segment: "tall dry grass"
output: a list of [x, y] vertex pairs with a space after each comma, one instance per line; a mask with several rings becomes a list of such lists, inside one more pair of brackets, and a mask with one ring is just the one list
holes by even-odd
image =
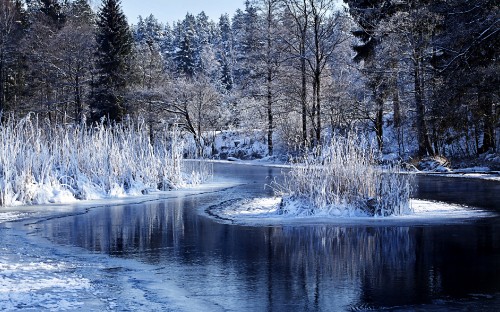
[[348, 137], [334, 136], [331, 140], [330, 144], [307, 155], [294, 159], [291, 170], [287, 173], [284, 182], [274, 185], [275, 192], [284, 197], [280, 212], [302, 215], [324, 214], [343, 215], [343, 216], [365, 214], [376, 216], [401, 215], [410, 212], [411, 176], [400, 174], [400, 166], [396, 164], [389, 165], [382, 170], [377, 161], [378, 152], [370, 143], [354, 134], [350, 134]]
[[9, 119], [0, 126], [0, 206], [8, 206], [22, 204], [38, 204], [69, 201], [79, 199], [92, 199], [140, 194], [153, 189], [165, 190], [179, 187], [191, 182], [200, 182], [206, 175], [194, 171], [187, 173], [183, 170], [182, 143], [176, 130], [159, 133], [154, 142], [150, 142], [147, 126], [143, 123], [127, 123], [110, 126], [100, 124], [90, 127], [83, 125], [54, 125], [33, 115], [19, 120]]

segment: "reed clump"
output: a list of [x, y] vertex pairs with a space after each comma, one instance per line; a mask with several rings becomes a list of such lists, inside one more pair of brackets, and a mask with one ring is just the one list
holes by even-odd
[[292, 166], [282, 183], [275, 183], [273, 187], [276, 193], [283, 197], [279, 212], [283, 214], [308, 215], [371, 216], [378, 216], [401, 215], [411, 212], [410, 198], [411, 190], [411, 175], [401, 174], [401, 166], [397, 163], [393, 163], [382, 168], [378, 163], [378, 151], [366, 140], [352, 133], [346, 137], [338, 136], [333, 136], [329, 144], [303, 156], [292, 159]]
[[88, 126], [83, 123], [63, 125], [52, 124], [46, 120], [39, 119], [35, 114], [19, 120], [11, 118], [0, 124], [0, 206], [53, 203], [144, 194], [150, 190], [167, 190], [203, 180], [203, 174], [196, 172], [185, 173], [183, 157], [183, 144], [177, 129], [160, 132], [151, 143], [148, 128], [144, 122], [126, 122], [121, 124], [107, 125], [103, 123]]

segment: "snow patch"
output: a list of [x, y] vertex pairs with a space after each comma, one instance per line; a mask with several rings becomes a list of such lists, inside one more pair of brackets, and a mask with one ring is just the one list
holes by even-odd
[[360, 209], [352, 209], [352, 207], [331, 207], [327, 210], [322, 210], [317, 213], [312, 213], [310, 205], [303, 200], [293, 200], [286, 203], [288, 213], [282, 213], [281, 205], [283, 205], [282, 198], [278, 197], [270, 198], [236, 199], [225, 202], [207, 209], [208, 214], [224, 222], [230, 221], [231, 223], [238, 224], [259, 226], [266, 225], [301, 224], [352, 224], [356, 225], [373, 224], [385, 224], [389, 225], [410, 224], [417, 225], [424, 224], [445, 224], [457, 222], [465, 222], [477, 219], [496, 216], [493, 212], [470, 207], [439, 202], [415, 199], [409, 201], [414, 212], [404, 215], [380, 217], [369, 216]]
[[8, 211], [10, 212], [0, 212], [0, 224], [7, 222], [17, 221], [18, 220], [23, 219], [31, 214], [27, 213], [17, 212]]
[[422, 171], [435, 172], [439, 172], [443, 173], [447, 172], [451, 172], [450, 166], [450, 162], [444, 157], [440, 156], [434, 156], [432, 157], [426, 157], [420, 160], [417, 165], [417, 168]]
[[72, 273], [71, 272], [74, 268], [69, 264], [62, 261], [56, 261], [48, 259], [35, 259], [31, 257], [21, 258], [17, 255], [6, 256], [2, 255], [0, 258], [0, 310], [14, 310], [28, 308], [39, 307], [46, 310], [71, 310], [80, 309], [85, 304], [78, 299], [79, 292], [84, 291], [89, 291], [91, 288], [90, 280]]
[[455, 173], [478, 173], [485, 172], [489, 172], [492, 170], [488, 167], [481, 167], [477, 166], [475, 167], [466, 168], [456, 169], [452, 171]]

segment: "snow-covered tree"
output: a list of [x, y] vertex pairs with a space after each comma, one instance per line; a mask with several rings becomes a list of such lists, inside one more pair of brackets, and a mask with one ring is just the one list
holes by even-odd
[[233, 46], [232, 31], [229, 17], [226, 13], [220, 17], [218, 25], [219, 29], [219, 38], [217, 58], [220, 65], [221, 63], [220, 74], [220, 79], [221, 83], [226, 90], [230, 91], [233, 87]]
[[220, 121], [224, 120], [220, 114], [221, 111], [218, 104], [220, 103], [221, 95], [208, 78], [202, 74], [191, 78], [186, 77], [182, 77], [170, 82], [167, 87], [166, 93], [167, 93], [164, 109], [173, 114], [176, 118], [176, 123], [184, 130], [193, 135], [196, 146], [196, 157], [203, 157], [204, 146], [208, 142], [206, 135], [210, 130], [217, 130], [220, 126]]
[[177, 70], [180, 75], [184, 75], [188, 77], [193, 77], [197, 71], [200, 63], [199, 56], [199, 50], [197, 36], [195, 26], [196, 21], [194, 16], [188, 13], [182, 23], [177, 24], [179, 38], [177, 38], [178, 42], [177, 50], [176, 50], [174, 58], [177, 65]]
[[247, 93], [251, 93], [254, 86], [251, 85], [252, 81], [263, 74], [261, 64], [263, 53], [263, 44], [261, 30], [262, 21], [259, 15], [256, 5], [247, 0], [245, 3], [245, 11], [238, 10], [234, 16], [232, 25], [233, 31], [235, 66], [234, 78], [237, 85]]

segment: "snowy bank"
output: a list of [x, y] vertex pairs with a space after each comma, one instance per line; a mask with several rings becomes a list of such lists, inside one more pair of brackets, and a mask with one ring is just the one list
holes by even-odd
[[[314, 214], [307, 213], [297, 214], [281, 213], [282, 198], [276, 197], [270, 198], [236, 199], [227, 201], [207, 208], [205, 212], [221, 222], [244, 225], [257, 226], [292, 225], [309, 225], [322, 224], [345, 225], [418, 225], [447, 224], [468, 222], [482, 218], [496, 216], [491, 212], [469, 207], [438, 202], [414, 199], [410, 200], [413, 212], [405, 215], [381, 217], [375, 217], [369, 216], [361, 210], [345, 210], [338, 208], [333, 211], [320, 211]], [[298, 201], [288, 204], [300, 211], [305, 211], [302, 201]]]

